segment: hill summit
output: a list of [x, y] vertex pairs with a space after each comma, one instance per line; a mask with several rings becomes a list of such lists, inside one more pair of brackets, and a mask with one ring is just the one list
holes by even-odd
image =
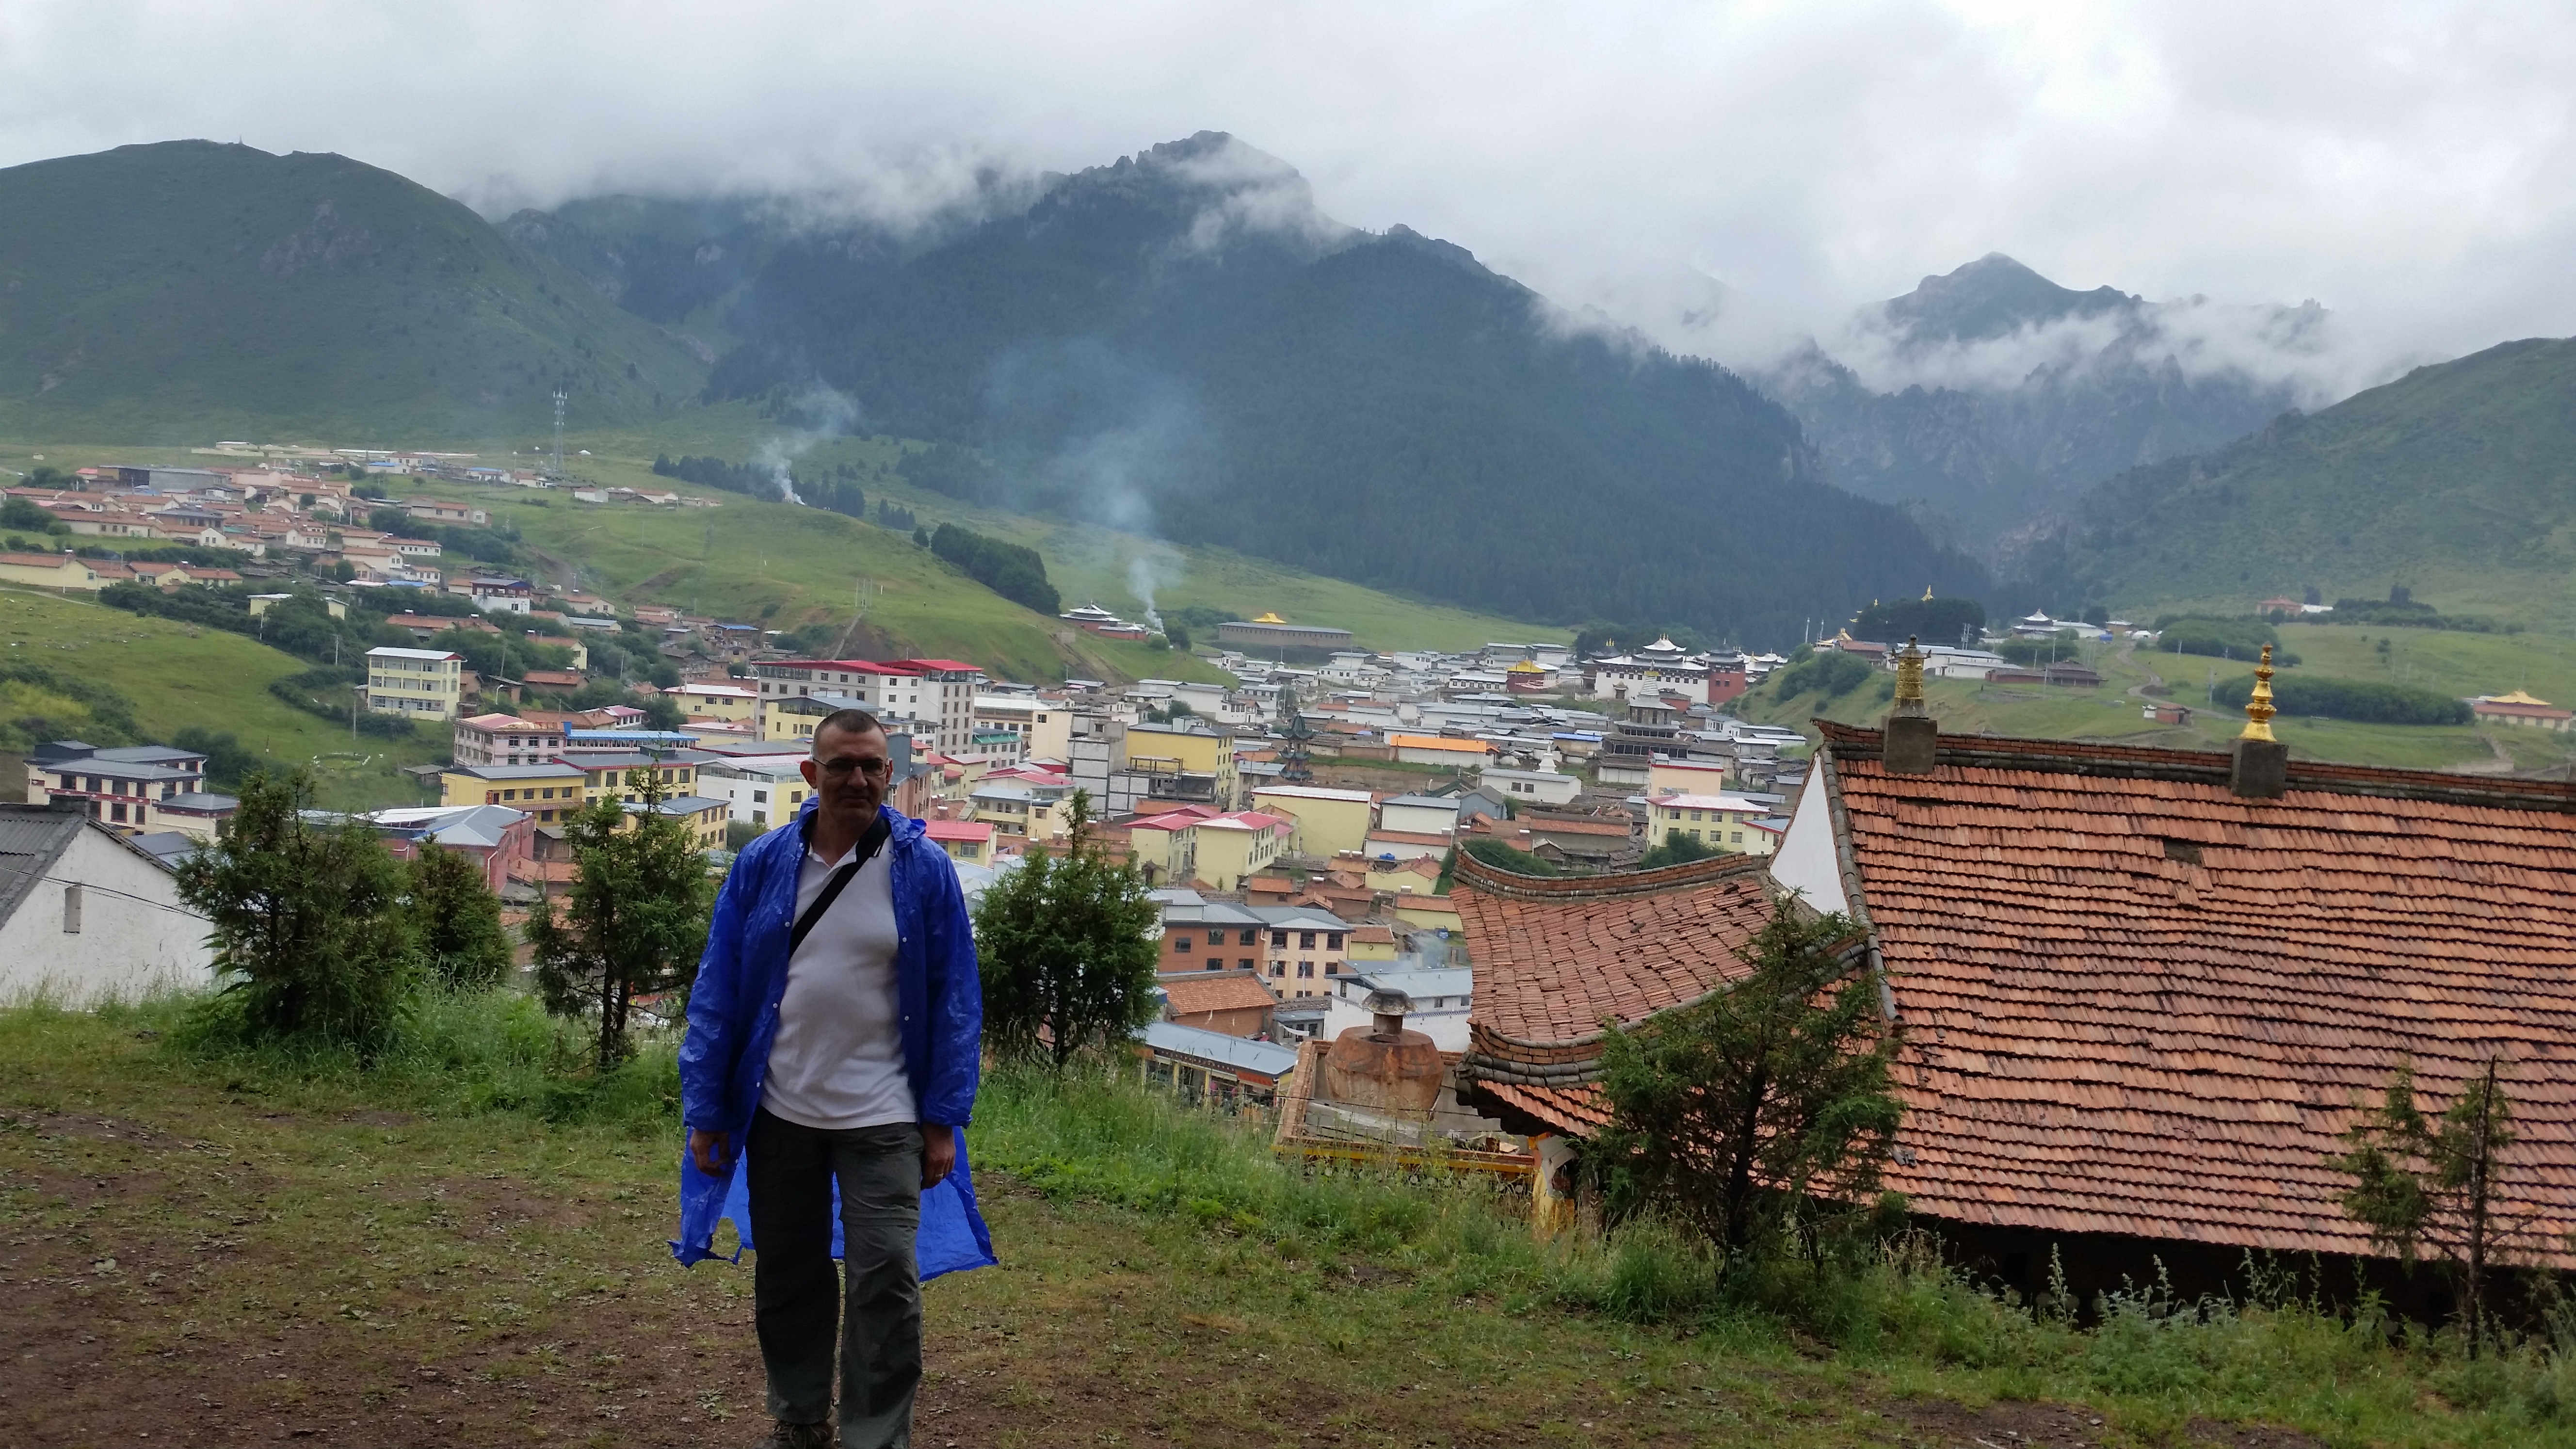
[[284, 434], [475, 440], [533, 429], [551, 417], [550, 392], [564, 386], [578, 421], [633, 420], [690, 395], [702, 384], [703, 366], [650, 325], [610, 305], [560, 266], [502, 236], [469, 209], [392, 173], [332, 154], [274, 155], [241, 145], [175, 140], [0, 169], [0, 426], [20, 435], [179, 443]]

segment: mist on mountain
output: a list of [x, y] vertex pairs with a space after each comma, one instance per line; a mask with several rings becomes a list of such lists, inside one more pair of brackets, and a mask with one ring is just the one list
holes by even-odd
[[1757, 380], [1799, 416], [1838, 486], [1911, 509], [1933, 528], [1992, 561], [2004, 536], [2068, 505], [2084, 490], [2124, 470], [2214, 448], [2251, 433], [2288, 409], [2321, 407], [2385, 376], [2387, 369], [2340, 345], [2331, 316], [2315, 303], [2236, 307], [2197, 296], [2157, 303], [2107, 286], [2084, 291], [2062, 287], [2009, 257], [1994, 253], [1853, 315], [1842, 328], [1756, 371]]
[[1647, 617], [1759, 642], [1787, 642], [1805, 618], [1842, 615], [1870, 598], [1978, 588], [1982, 572], [1895, 510], [1828, 487], [1795, 419], [1722, 366], [1669, 353], [1612, 324], [1575, 319], [1455, 245], [1400, 226], [1367, 233], [1322, 214], [1296, 170], [1224, 134], [1207, 132], [1074, 174], [991, 188], [948, 213], [897, 227], [803, 213], [787, 200], [585, 202], [512, 218], [511, 230], [627, 305], [719, 350], [706, 395], [782, 408], [818, 381], [849, 396], [872, 429], [949, 448], [915, 480], [988, 505], [1089, 518], [1254, 553], [1323, 573], [1550, 622]]

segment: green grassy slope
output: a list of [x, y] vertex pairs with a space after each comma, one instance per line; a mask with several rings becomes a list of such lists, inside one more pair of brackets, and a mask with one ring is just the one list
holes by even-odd
[[562, 490], [544, 495], [473, 492], [500, 520], [520, 530], [527, 547], [556, 562], [551, 579], [634, 601], [659, 602], [784, 630], [814, 621], [850, 628], [847, 653], [861, 657], [959, 657], [1023, 682], [1053, 682], [1072, 676], [1127, 680], [1149, 677], [1222, 678], [1212, 665], [1179, 652], [1099, 639], [1001, 598], [898, 534], [827, 512], [718, 493], [722, 506], [708, 509], [577, 504]]
[[[2106, 682], [2091, 690], [1928, 679], [1926, 703], [1944, 731], [2051, 739], [2076, 739], [2187, 749], [2225, 749], [2243, 727], [2242, 713], [2204, 705], [2208, 682], [2246, 673], [2246, 666], [2197, 656], [2140, 655], [2103, 647], [2087, 655]], [[2459, 695], [2505, 692], [2525, 678], [2546, 698], [2543, 683], [2564, 678], [2576, 698], [2576, 641], [2541, 635], [2471, 636], [2416, 630], [2384, 631], [2296, 625], [2283, 630], [2285, 646], [2303, 657], [2302, 672], [2363, 680], [2396, 680]], [[2396, 726], [2282, 716], [2275, 731], [2297, 757], [2404, 768], [2499, 772], [2564, 767], [2575, 744], [2565, 736], [2518, 728]], [[1812, 692], [1784, 702], [1772, 688], [1754, 690], [1736, 706], [1745, 719], [1804, 728], [1813, 716], [1874, 727], [1886, 714], [1893, 678], [1882, 676], [1837, 699], [1822, 702]], [[2187, 725], [2161, 725], [2143, 716], [2149, 697], [2193, 706], [2195, 713]], [[2370, 645], [2389, 634], [2396, 668], [2379, 662]], [[2140, 697], [2130, 690], [2160, 688], [2160, 695]]]
[[551, 417], [550, 390], [566, 385], [576, 421], [637, 420], [696, 393], [705, 370], [678, 342], [608, 302], [567, 270], [504, 236], [465, 207], [391, 173], [331, 154], [275, 156], [242, 146], [182, 140], [0, 169], [0, 436], [113, 438], [166, 442], [325, 436], [342, 447], [507, 436], [535, 429]]
[[[1147, 560], [1158, 606], [1200, 605], [1245, 617], [1267, 610], [1292, 620], [1350, 629], [1366, 647], [1468, 649], [1495, 640], [1564, 642], [1572, 631], [1394, 594], [1212, 546], [1175, 544], [1130, 532], [983, 508], [912, 485], [891, 470], [912, 445], [888, 438], [844, 437], [815, 441], [794, 462], [800, 473], [852, 464], [869, 499], [887, 498], [932, 526], [945, 520], [1039, 549], [1067, 606], [1093, 601], [1133, 618], [1144, 607], [1132, 571], [1137, 559]], [[641, 429], [585, 431], [568, 445], [593, 449], [580, 470], [608, 482], [689, 490], [672, 480], [652, 478], [647, 470], [652, 455], [699, 453], [741, 462], [783, 433], [746, 404], [727, 403], [680, 412]]]
[[[449, 745], [445, 727], [426, 727], [410, 740], [361, 739], [353, 744], [350, 731], [286, 706], [266, 690], [271, 681], [307, 670], [306, 662], [247, 638], [31, 591], [0, 589], [0, 652], [113, 687], [132, 703], [143, 732], [164, 741], [191, 724], [231, 732], [249, 749], [285, 766], [312, 765], [321, 781], [321, 804], [340, 807], [422, 804], [422, 793], [398, 767], [444, 759]], [[76, 724], [78, 716], [50, 700], [40, 705], [46, 715]]]
[[2100, 599], [2135, 618], [2167, 604], [2215, 605], [2237, 614], [2268, 595], [2316, 587], [2326, 597], [2384, 597], [2393, 582], [2449, 612], [2490, 613], [2541, 627], [2576, 628], [2576, 340], [2512, 342], [2405, 377], [2206, 457], [2161, 464], [2113, 480], [2085, 499], [2080, 540], [2052, 597]]

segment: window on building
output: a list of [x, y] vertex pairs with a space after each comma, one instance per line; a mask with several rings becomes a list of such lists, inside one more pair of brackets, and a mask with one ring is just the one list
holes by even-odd
[[1316, 945], [1317, 933], [1312, 931], [1305, 931], [1300, 933], [1299, 949], [1314, 949]]
[[1238, 963], [1238, 969], [1249, 971], [1257, 970], [1257, 961], [1251, 958], [1239, 958]]
[[1211, 929], [1209, 933], [1209, 939], [1208, 944], [1215, 946], [1221, 946], [1226, 944], [1226, 932], [1221, 929]]
[[1225, 964], [1223, 958], [1212, 958], [1204, 965], [1203, 970], [1210, 971], [1218, 971], [1223, 969]]
[[1289, 943], [1289, 933], [1284, 930], [1274, 930], [1272, 934], [1271, 944], [1275, 948], [1286, 948]]
[[1312, 979], [1315, 974], [1314, 962], [1310, 961], [1300, 961], [1298, 965], [1298, 976], [1302, 979]]
[[1185, 954], [1191, 951], [1193, 942], [1190, 936], [1184, 934], [1176, 937], [1174, 947], [1176, 952]]
[[1327, 960], [1325, 974], [1329, 976], [1335, 976], [1339, 974], [1339, 968], [1341, 963]]
[[1272, 961], [1270, 975], [1275, 978], [1284, 978], [1287, 973], [1287, 963], [1283, 960]]
[[1257, 945], [1257, 929], [1247, 928], [1240, 931], [1239, 944], [1245, 946]]
[[1335, 932], [1327, 934], [1326, 945], [1327, 949], [1336, 950], [1342, 949], [1344, 937], [1342, 933]]

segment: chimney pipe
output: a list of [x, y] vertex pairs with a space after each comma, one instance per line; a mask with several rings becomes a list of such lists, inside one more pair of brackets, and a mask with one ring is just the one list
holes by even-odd
[[1363, 1005], [1373, 1016], [1372, 1035], [1390, 1038], [1398, 1037], [1403, 1033], [1405, 1020], [1411, 1005], [1409, 995], [1399, 991], [1376, 988], [1366, 997]]

